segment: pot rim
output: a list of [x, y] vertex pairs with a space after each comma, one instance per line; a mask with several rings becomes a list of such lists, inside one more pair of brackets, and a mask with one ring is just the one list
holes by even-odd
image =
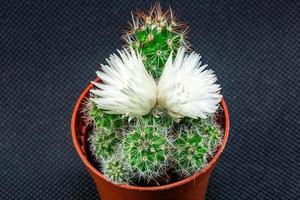
[[[229, 112], [223, 96], [221, 103], [221, 107], [223, 108], [225, 124], [224, 125], [224, 136], [223, 141], [217, 152], [206, 166], [199, 171], [195, 173], [195, 174], [176, 182], [160, 186], [148, 186], [150, 187], [142, 186], [135, 186], [123, 184], [116, 184], [106, 179], [106, 177], [99, 171], [88, 161], [87, 157], [82, 152], [78, 141], [76, 135], [76, 123], [78, 116], [77, 114], [79, 111], [80, 106], [85, 97], [93, 86], [91, 82], [84, 90], [78, 98], [72, 114], [71, 127], [72, 140], [76, 150], [86, 167], [98, 176], [105, 180], [105, 181], [110, 183], [118, 187], [130, 190], [147, 191], [152, 191], [165, 190], [180, 186], [189, 182], [194, 181], [198, 177], [208, 171], [218, 159], [223, 151], [228, 140], [229, 134], [230, 125], [229, 116]], [[100, 80], [98, 77], [94, 81], [96, 82]]]

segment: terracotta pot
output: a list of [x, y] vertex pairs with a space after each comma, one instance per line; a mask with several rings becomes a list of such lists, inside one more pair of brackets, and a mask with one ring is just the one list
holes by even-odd
[[[222, 99], [221, 104], [223, 111], [220, 122], [223, 127], [225, 132], [222, 145], [219, 148], [216, 154], [208, 164], [207, 166], [193, 176], [184, 179], [177, 182], [161, 186], [144, 187], [124, 185], [117, 185], [105, 179], [104, 175], [99, 172], [91, 163], [88, 159], [86, 152], [86, 137], [87, 127], [82, 118], [81, 108], [84, 98], [89, 95], [89, 90], [94, 86], [90, 83], [80, 96], [76, 104], [73, 112], [71, 125], [72, 139], [77, 152], [79, 155], [85, 166], [91, 175], [97, 187], [101, 200], [201, 200], [205, 199], [205, 196], [210, 176], [227, 142], [229, 134], [229, 114], [224, 99]], [[99, 79], [95, 80], [99, 82]]]

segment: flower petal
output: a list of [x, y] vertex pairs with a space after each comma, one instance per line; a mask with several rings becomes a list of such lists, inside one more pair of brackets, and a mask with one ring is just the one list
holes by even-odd
[[118, 50], [119, 56], [113, 53], [107, 61], [108, 65], [102, 65], [101, 71], [96, 71], [97, 75], [103, 81], [100, 83], [94, 83], [96, 88], [90, 91], [92, 95], [91, 100], [95, 102], [99, 108], [103, 109], [105, 112], [115, 114], [124, 114], [133, 117], [141, 116], [149, 113], [156, 103], [157, 87], [156, 83], [146, 70], [140, 56], [135, 53], [131, 48], [129, 53], [126, 49], [119, 51]]

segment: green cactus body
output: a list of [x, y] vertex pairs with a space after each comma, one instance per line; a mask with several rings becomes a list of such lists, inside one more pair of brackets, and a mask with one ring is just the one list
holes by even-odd
[[121, 115], [117, 115], [109, 114], [104, 113], [103, 110], [99, 109], [94, 103], [91, 103], [91, 107], [89, 113], [89, 115], [96, 127], [100, 128], [99, 127], [111, 129], [116, 129], [121, 128], [125, 125], [124, 121], [125, 122]]
[[147, 127], [149, 126], [156, 127], [163, 130], [168, 130], [166, 129], [172, 128], [173, 124], [173, 119], [169, 116], [168, 115], [162, 116], [155, 116], [151, 114], [149, 115], [143, 116], [143, 118], [139, 119], [138, 120], [137, 125], [139, 126], [143, 126]]
[[140, 53], [144, 61], [145, 66], [148, 71], [155, 79], [159, 78], [161, 74], [165, 64], [171, 52], [175, 56], [180, 46], [184, 46], [188, 47], [187, 41], [185, 41], [187, 30], [186, 26], [184, 24], [176, 22], [173, 16], [172, 11], [168, 12], [163, 12], [158, 4], [153, 7], [149, 14], [143, 13], [136, 13], [136, 19], [134, 19], [132, 27], [124, 36], [128, 46], [132, 46], [136, 51]]
[[204, 132], [207, 136], [209, 139], [209, 141], [208, 142], [211, 149], [215, 149], [220, 142], [221, 138], [221, 136], [219, 128], [212, 124], [206, 124], [204, 128]]
[[159, 133], [152, 127], [136, 127], [136, 129], [127, 135], [124, 142], [124, 152], [130, 166], [133, 171], [137, 172], [139, 176], [147, 179], [151, 179], [158, 172], [161, 167], [163, 167], [167, 158], [166, 151], [166, 147], [167, 141], [165, 137]]
[[205, 141], [202, 135], [195, 133], [193, 133], [189, 131], [190, 132], [181, 132], [174, 142], [173, 145], [175, 149], [175, 153], [172, 156], [174, 159], [178, 164], [179, 171], [185, 176], [189, 175], [197, 171], [198, 170], [205, 164], [206, 160], [206, 154], [208, 150], [205, 144]]
[[135, 35], [135, 40], [132, 44], [133, 48], [140, 53], [144, 61], [146, 69], [152, 74], [156, 80], [161, 74], [165, 64], [171, 52], [175, 55], [177, 51], [181, 44], [181, 37], [179, 34], [171, 32], [165, 27], [158, 31], [158, 26], [154, 24], [151, 24], [145, 28], [138, 30], [136, 30]]
[[111, 160], [104, 162], [103, 167], [103, 172], [106, 177], [110, 180], [114, 182], [119, 184], [124, 183], [128, 183], [129, 176], [129, 172], [128, 168], [125, 163], [125, 162], [119, 159], [115, 158], [111, 159]]
[[121, 143], [122, 139], [116, 132], [105, 128], [102, 128], [95, 130], [94, 134], [90, 137], [91, 147], [91, 149], [93, 153], [98, 160], [105, 160], [111, 157], [116, 154], [119, 143]]

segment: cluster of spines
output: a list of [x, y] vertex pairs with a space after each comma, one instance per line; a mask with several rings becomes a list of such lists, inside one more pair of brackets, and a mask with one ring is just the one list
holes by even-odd
[[[155, 126], [146, 122], [138, 122], [136, 127], [129, 133], [126, 136], [124, 140], [124, 154], [128, 161], [128, 164], [132, 170], [138, 178], [148, 181], [155, 179], [162, 172], [165, 167], [168, 156], [168, 141], [164, 134], [159, 130], [159, 126]], [[138, 119], [138, 121], [144, 121], [144, 119]]]
[[203, 166], [206, 162], [206, 155], [208, 151], [203, 135], [195, 130], [186, 129], [182, 129], [177, 137], [173, 142], [173, 144], [174, 152], [172, 157], [177, 165], [177, 168], [179, 172], [180, 176], [187, 176], [192, 174], [202, 168]]
[[118, 156], [113, 156], [113, 157], [107, 160], [103, 161], [103, 172], [107, 178], [109, 180], [119, 184], [128, 184], [128, 183], [130, 180], [130, 171], [127, 165], [125, 160], [121, 157], [121, 158]]
[[128, 31], [127, 30], [123, 37], [128, 45], [134, 48], [142, 57], [146, 68], [152, 75], [156, 80], [161, 74], [164, 66], [171, 52], [175, 55], [180, 46], [185, 46], [187, 49], [189, 46], [186, 37], [188, 30], [186, 25], [182, 23], [176, 21], [176, 20], [171, 9], [169, 11], [163, 12], [159, 4], [155, 4], [152, 9], [148, 12], [138, 12], [132, 15], [133, 21]]
[[206, 121], [204, 122], [202, 127], [203, 133], [206, 137], [207, 142], [206, 142], [208, 147], [210, 156], [213, 156], [218, 146], [221, 144], [222, 140], [222, 131], [218, 124], [212, 119], [209, 120], [211, 121]]
[[123, 116], [121, 115], [117, 115], [104, 113], [104, 111], [99, 108], [98, 108], [96, 104], [90, 100], [87, 100], [85, 104], [83, 112], [84, 112], [85, 116], [86, 119], [97, 128], [106, 128], [111, 130], [113, 129], [114, 130], [122, 128], [126, 123], [126, 122]]
[[185, 177], [190, 175], [198, 171], [206, 165], [208, 160], [213, 156], [218, 146], [221, 142], [222, 134], [221, 128], [217, 124], [214, 117], [212, 115], [206, 119], [198, 119], [184, 118], [179, 124], [176, 131], [179, 133], [172, 142], [173, 151], [171, 157], [176, 164], [177, 171], [181, 176]]
[[112, 129], [105, 128], [101, 127], [103, 128], [97, 128], [95, 129], [93, 134], [89, 138], [91, 144], [91, 150], [97, 159], [100, 161], [106, 160], [113, 156], [117, 153], [117, 150], [122, 140], [122, 137], [115, 131], [110, 130]]

